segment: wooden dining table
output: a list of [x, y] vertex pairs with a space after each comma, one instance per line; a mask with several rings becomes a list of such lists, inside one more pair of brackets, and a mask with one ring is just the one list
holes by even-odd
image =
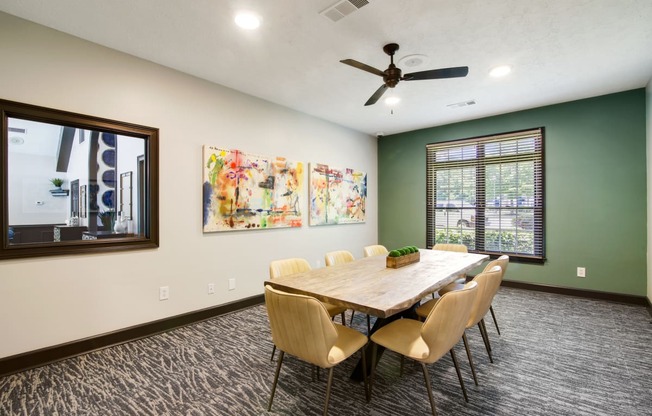
[[351, 262], [289, 275], [264, 282], [278, 290], [315, 297], [323, 302], [343, 307], [381, 318], [387, 318], [408, 309], [426, 296], [437, 291], [480, 264], [489, 257], [483, 254], [463, 253], [421, 249], [420, 254], [420, 261], [396, 269], [387, 267], [385, 256], [376, 256], [359, 259]]
[[[489, 257], [487, 255], [479, 254], [420, 249], [420, 261], [396, 269], [386, 267], [386, 256], [372, 256], [346, 263], [285, 276], [265, 281], [265, 284], [286, 292], [311, 296], [323, 302], [340, 306], [377, 317], [369, 336], [381, 327], [396, 319], [404, 318], [416, 318], [415, 308], [423, 298], [437, 291], [479, 265]], [[377, 364], [383, 354], [384, 348], [378, 346], [376, 363], [367, 360], [366, 374], [371, 374], [371, 367]], [[361, 360], [351, 374], [351, 378], [357, 381], [363, 380]], [[367, 347], [367, 355], [371, 354], [371, 342]]]

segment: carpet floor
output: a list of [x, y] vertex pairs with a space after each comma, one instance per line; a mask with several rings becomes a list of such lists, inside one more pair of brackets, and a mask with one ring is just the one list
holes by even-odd
[[[312, 381], [310, 366], [286, 354], [271, 414], [266, 411], [276, 362], [270, 362], [272, 343], [264, 304], [144, 339], [86, 354], [49, 365], [0, 378], [0, 415], [197, 415], [316, 415], [322, 413], [327, 371], [322, 371], [320, 380]], [[493, 302], [502, 335], [498, 335], [489, 314], [486, 319], [494, 360], [490, 363], [477, 327], [467, 331], [479, 380], [479, 386], [474, 385], [463, 345], [458, 343], [456, 350], [470, 400], [465, 402], [449, 354], [429, 367], [435, 400], [439, 415], [652, 415], [652, 327], [650, 317], [645, 307], [502, 287]], [[349, 376], [359, 357], [359, 353], [335, 368], [329, 414], [346, 416], [415, 415], [429, 414], [430, 408], [420, 366], [407, 360], [403, 377], [399, 376], [400, 356], [387, 351], [378, 365], [371, 403], [366, 403], [362, 383], [353, 382]], [[352, 325], [362, 332], [366, 331], [365, 315], [356, 314]]]

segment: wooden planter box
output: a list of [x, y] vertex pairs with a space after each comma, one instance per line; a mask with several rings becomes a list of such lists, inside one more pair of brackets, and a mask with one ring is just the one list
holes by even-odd
[[386, 267], [391, 268], [399, 268], [410, 264], [415, 263], [420, 261], [420, 252], [412, 253], [403, 256], [397, 257], [386, 257]]

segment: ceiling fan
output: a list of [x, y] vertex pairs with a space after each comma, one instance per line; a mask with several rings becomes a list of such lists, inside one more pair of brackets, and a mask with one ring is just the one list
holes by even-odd
[[366, 106], [375, 104], [386, 91], [389, 88], [393, 88], [397, 85], [399, 81], [408, 81], [465, 77], [468, 73], [468, 66], [436, 69], [411, 73], [403, 75], [401, 69], [396, 67], [393, 61], [394, 54], [399, 49], [399, 45], [395, 43], [391, 43], [383, 46], [383, 51], [390, 56], [390, 66], [384, 71], [382, 71], [353, 59], [345, 59], [340, 62], [382, 77], [384, 82], [368, 100], [365, 104]]

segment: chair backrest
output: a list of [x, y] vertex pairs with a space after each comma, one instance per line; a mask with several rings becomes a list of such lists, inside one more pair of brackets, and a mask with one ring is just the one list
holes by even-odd
[[478, 285], [478, 292], [467, 326], [467, 328], [477, 324], [487, 313], [492, 303], [493, 298], [499, 289], [503, 273], [501, 267], [495, 264], [491, 269], [482, 272], [475, 276], [472, 281], [476, 282]]
[[492, 268], [497, 265], [501, 267], [502, 271], [502, 275], [501, 278], [505, 276], [504, 275], [508, 266], [509, 262], [509, 256], [507, 255], [501, 255], [501, 256], [487, 264], [483, 271], [488, 271]]
[[388, 254], [388, 251], [385, 246], [381, 245], [370, 245], [372, 246], [368, 246], [364, 247], [364, 253], [365, 257], [368, 257], [380, 255], [384, 255]]
[[458, 252], [467, 253], [468, 249], [465, 245], [461, 244], [457, 244], [439, 243], [440, 244], [435, 244], [432, 248], [433, 250], [446, 251]]
[[330, 266], [347, 263], [356, 260], [351, 252], [344, 250], [336, 251], [326, 253], [325, 258], [325, 262], [326, 266]]
[[312, 364], [325, 368], [333, 367], [327, 358], [338, 337], [338, 333], [327, 311], [321, 302], [311, 297], [283, 292], [266, 285], [265, 290], [265, 300], [273, 341], [277, 348], [285, 352]]
[[461, 338], [466, 327], [477, 293], [477, 283], [472, 281], [466, 284], [462, 290], [454, 291], [445, 294], [437, 300], [435, 305], [432, 309], [422, 326], [421, 331], [421, 336], [428, 347], [427, 356], [424, 356], [422, 361], [429, 363], [436, 361], [449, 351]]
[[271, 279], [288, 275], [307, 271], [311, 270], [311, 267], [307, 260], [300, 258], [287, 258], [289, 259], [276, 260], [271, 262], [269, 268], [269, 274]]

